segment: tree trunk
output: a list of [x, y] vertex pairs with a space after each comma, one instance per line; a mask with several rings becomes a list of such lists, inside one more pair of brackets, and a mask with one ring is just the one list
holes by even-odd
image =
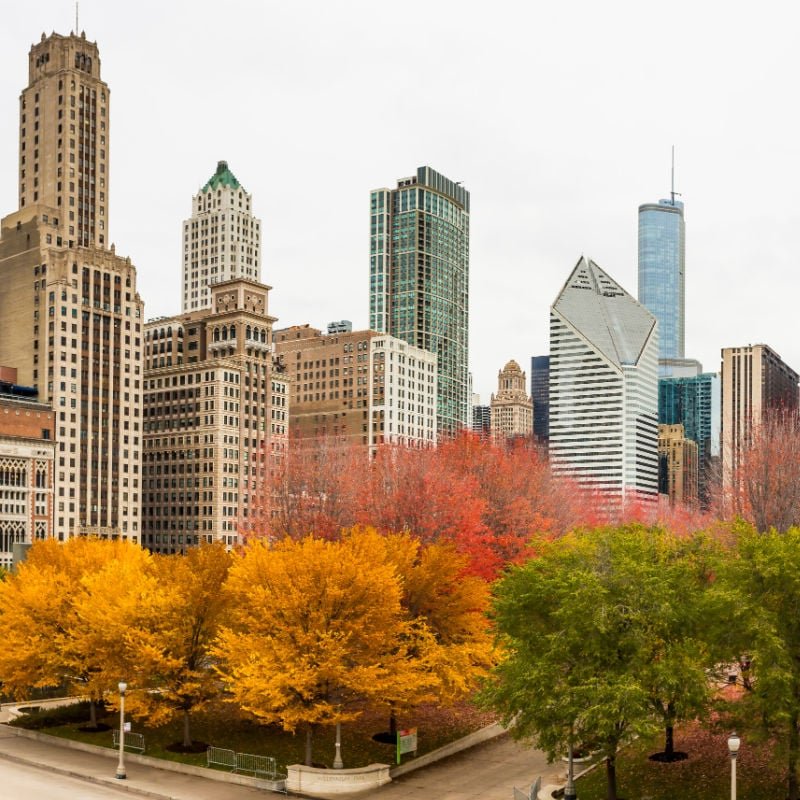
[[305, 756], [305, 766], [311, 767], [313, 762], [312, 757], [313, 726], [314, 725], [308, 724], [306, 731]]
[[616, 766], [615, 762], [616, 754], [616, 747], [614, 747], [613, 752], [610, 748], [606, 760], [607, 784], [607, 800], [618, 800], [617, 796], [616, 773]]
[[96, 703], [94, 698], [90, 698], [90, 728], [97, 728], [97, 716]]
[[798, 716], [795, 712], [790, 718], [789, 742], [788, 765], [788, 800], [797, 800], [800, 796], [798, 782], [797, 764], [800, 741], [800, 737], [798, 734]]
[[393, 706], [390, 710], [389, 725], [389, 733], [394, 736], [396, 742], [397, 732], [397, 721], [395, 709]]
[[186, 708], [183, 712], [183, 748], [192, 748], [192, 740], [190, 730], [190, 711]]
[[665, 729], [665, 738], [664, 753], [668, 756], [672, 756], [674, 753], [674, 729], [672, 724], [668, 724]]

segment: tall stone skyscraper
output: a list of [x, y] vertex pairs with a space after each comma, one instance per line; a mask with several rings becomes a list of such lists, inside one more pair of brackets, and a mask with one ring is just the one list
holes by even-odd
[[526, 390], [526, 377], [524, 372], [516, 361], [510, 360], [498, 374], [498, 391], [491, 396], [490, 414], [492, 438], [498, 443], [503, 443], [507, 440], [519, 437], [530, 438], [533, 430], [533, 403]]
[[550, 323], [549, 450], [554, 472], [573, 475], [581, 484], [599, 493], [609, 507], [618, 507], [629, 501], [656, 501], [658, 492], [658, 331], [655, 317], [591, 260], [581, 257], [551, 308]]
[[220, 161], [214, 174], [193, 198], [191, 218], [183, 222], [183, 232], [182, 312], [211, 308], [210, 285], [242, 277], [259, 283], [261, 260], [261, 222], [252, 214], [252, 196], [247, 193], [224, 161]]
[[96, 246], [102, 248], [108, 243], [109, 135], [110, 90], [100, 77], [100, 59], [96, 43], [87, 41], [85, 36], [42, 35], [41, 41], [33, 46], [29, 54], [29, 81], [20, 98], [19, 209], [40, 205], [57, 210], [63, 240], [85, 247]]
[[793, 411], [798, 408], [798, 373], [786, 364], [776, 352], [764, 343], [739, 347], [723, 347], [721, 372], [722, 384], [722, 470], [723, 486], [728, 486], [735, 476], [741, 453], [751, 443], [753, 430], [763, 421], [769, 412]]
[[140, 533], [142, 388], [142, 302], [136, 290], [136, 271], [129, 259], [118, 256], [108, 239], [109, 141], [109, 90], [101, 78], [98, 47], [82, 35], [50, 35], [32, 47], [29, 56], [29, 83], [20, 97], [19, 210], [0, 220], [0, 276], [4, 298], [0, 306], [0, 363], [17, 369], [19, 383], [37, 388], [38, 400], [51, 406], [55, 413], [56, 462], [53, 531], [58, 539], [86, 533], [107, 537], [118, 536], [138, 542]]
[[415, 176], [399, 180], [396, 189], [378, 189], [371, 193], [370, 299], [370, 328], [379, 332], [389, 334], [438, 355], [437, 427], [439, 435], [451, 435], [471, 425], [470, 387], [468, 369], [469, 275], [469, 229], [470, 195], [462, 186], [427, 167], [419, 167]]

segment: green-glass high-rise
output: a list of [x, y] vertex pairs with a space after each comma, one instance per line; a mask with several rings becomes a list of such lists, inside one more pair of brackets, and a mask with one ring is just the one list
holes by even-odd
[[471, 404], [468, 369], [469, 273], [469, 192], [458, 183], [450, 180], [428, 167], [419, 167], [415, 176], [399, 180], [396, 189], [378, 189], [371, 193], [370, 285], [370, 328], [387, 333], [436, 354], [438, 358], [437, 429], [438, 436], [450, 436], [470, 425]]

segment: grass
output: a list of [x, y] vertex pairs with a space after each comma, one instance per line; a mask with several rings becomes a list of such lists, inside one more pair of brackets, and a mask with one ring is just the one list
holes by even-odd
[[[221, 702], [208, 710], [194, 714], [192, 718], [192, 739], [239, 752], [272, 756], [283, 771], [287, 764], [304, 763], [305, 733], [300, 731], [293, 735], [275, 726], [262, 725], [242, 716], [234, 706]], [[470, 704], [462, 704], [449, 709], [431, 705], [423, 706], [399, 719], [400, 727], [417, 727], [419, 731], [419, 755], [424, 754], [493, 722], [495, 718], [490, 714], [476, 710]], [[370, 763], [395, 763], [395, 746], [374, 742], [371, 735], [388, 729], [387, 716], [365, 711], [356, 721], [342, 725], [342, 757], [346, 767], [364, 766]], [[88, 722], [88, 703], [26, 715], [13, 723], [22, 727], [35, 728], [50, 734], [106, 747], [112, 747], [112, 731], [93, 732], [78, 730]], [[134, 718], [131, 730], [144, 734], [147, 755], [193, 765], [206, 766], [206, 753], [182, 754], [165, 749], [170, 745], [182, 741], [182, 724], [180, 720], [158, 728], [150, 728]], [[319, 728], [315, 734], [313, 758], [315, 763], [331, 766], [334, 756], [334, 728]], [[113, 726], [118, 725], [118, 716], [99, 710], [98, 722]]]
[[[617, 788], [619, 797], [632, 800], [724, 800], [730, 797], [731, 769], [727, 746], [727, 733], [708, 731], [696, 723], [676, 729], [675, 749], [687, 752], [688, 760], [666, 764], [648, 760], [648, 756], [662, 749], [663, 736], [647, 741], [637, 741], [623, 751], [617, 758]], [[737, 795], [748, 800], [774, 800], [785, 796], [786, 782], [784, 760], [776, 753], [773, 742], [753, 742], [743, 735], [737, 762]], [[581, 800], [606, 800], [606, 776], [605, 765], [601, 764], [594, 771], [578, 780], [575, 787]]]

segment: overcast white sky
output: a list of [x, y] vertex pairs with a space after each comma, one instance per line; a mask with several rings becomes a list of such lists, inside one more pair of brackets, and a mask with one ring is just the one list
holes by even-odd
[[[181, 222], [190, 215], [192, 197], [224, 158], [249, 192], [263, 225], [262, 280], [272, 286], [271, 311], [283, 325], [351, 319], [357, 328], [368, 325], [369, 193], [428, 164], [472, 192], [470, 359], [475, 388], [487, 403], [499, 369], [512, 357], [529, 373], [531, 356], [548, 351], [548, 310], [579, 256], [585, 253], [636, 296], [637, 207], [669, 193], [670, 145], [676, 145], [676, 187], [687, 206], [687, 355], [717, 371], [720, 347], [765, 341], [800, 370], [797, 318], [800, 217], [800, 50], [797, 43], [798, 15], [793, 3], [691, 2], [493, 2], [406, 0], [402, 3], [320, 0], [228, 0], [224, 2], [81, 0], [80, 26], [100, 47], [103, 77], [112, 91], [110, 238], [138, 267], [138, 283], [148, 318], [180, 311]], [[27, 82], [27, 53], [43, 32], [68, 33], [75, 26], [73, 1], [41, 0], [6, 4], [0, 37], [0, 215], [16, 210], [18, 95]]]

